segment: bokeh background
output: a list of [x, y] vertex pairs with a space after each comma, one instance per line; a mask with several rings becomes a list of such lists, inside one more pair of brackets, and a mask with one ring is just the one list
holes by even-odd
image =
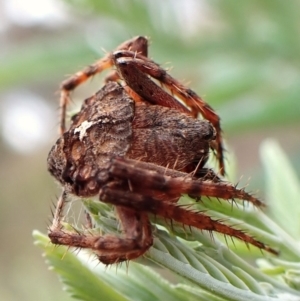
[[[271, 137], [277, 139], [288, 155], [299, 175], [300, 165], [300, 2], [296, 0], [246, 0], [242, 1], [228, 0], [147, 0], [116, 0], [112, 1], [100, 0], [0, 0], [0, 176], [0, 299], [8, 301], [19, 300], [69, 300], [58, 282], [55, 274], [48, 271], [38, 248], [34, 247], [31, 233], [34, 228], [45, 232], [50, 219], [50, 208], [59, 193], [59, 189], [47, 172], [46, 163], [47, 153], [57, 137], [58, 113], [58, 85], [67, 75], [75, 72], [102, 56], [105, 50], [110, 50], [125, 40], [136, 35], [148, 35], [152, 41], [150, 56], [167, 68], [173, 66], [172, 75], [186, 83], [209, 102], [220, 115], [230, 155], [235, 157], [236, 176], [251, 177], [250, 189], [260, 189], [262, 197], [264, 188], [262, 167], [259, 161], [259, 145], [265, 139]], [[92, 82], [80, 88], [74, 95], [74, 100], [81, 100], [97, 91], [102, 85], [101, 77], [96, 76]]]

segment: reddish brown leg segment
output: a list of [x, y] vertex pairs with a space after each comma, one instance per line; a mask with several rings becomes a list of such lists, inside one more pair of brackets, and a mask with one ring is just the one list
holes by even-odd
[[247, 244], [248, 243], [274, 254], [278, 254], [277, 251], [267, 246], [261, 242], [248, 235], [241, 230], [238, 230], [224, 224], [217, 220], [213, 220], [208, 216], [200, 212], [191, 211], [170, 202], [165, 202], [156, 198], [139, 194], [129, 191], [123, 191], [114, 187], [105, 186], [101, 189], [100, 196], [101, 201], [107, 202], [116, 205], [128, 206], [129, 208], [133, 208], [138, 211], [142, 211], [154, 214], [177, 222], [195, 227], [202, 230], [213, 231], [241, 239], [243, 241]]
[[[60, 88], [61, 92], [60, 101], [60, 115], [61, 113], [60, 122], [60, 134], [64, 133], [66, 129], [66, 108], [70, 101], [70, 92], [77, 88], [81, 84], [93, 76], [107, 69], [112, 67], [114, 63], [113, 60], [112, 53], [108, 53], [107, 55], [93, 64], [76, 73], [64, 81], [62, 83]], [[130, 50], [134, 52], [140, 53], [147, 57], [148, 51], [148, 39], [142, 36], [138, 36], [119, 45], [115, 50]], [[112, 73], [111, 78], [117, 79], [119, 77]]]
[[113, 176], [124, 179], [125, 178], [129, 179], [131, 184], [138, 187], [142, 178], [148, 179], [143, 182], [143, 189], [149, 189], [160, 192], [166, 193], [173, 196], [179, 196], [182, 194], [189, 194], [195, 196], [203, 196], [220, 198], [225, 200], [238, 199], [247, 201], [258, 207], [264, 207], [265, 205], [259, 200], [243, 190], [244, 189], [238, 189], [230, 183], [224, 182], [195, 180], [185, 177], [180, 177], [174, 178], [164, 175], [163, 172], [165, 168], [161, 168], [162, 173], [145, 171], [144, 169], [139, 167], [140, 163], [129, 159], [114, 159], [110, 171]]
[[93, 250], [101, 262], [107, 264], [111, 264], [132, 259], [139, 257], [145, 253], [153, 243], [151, 228], [147, 213], [143, 212], [139, 212], [129, 208], [116, 206], [116, 210], [124, 233], [124, 237], [119, 237], [114, 235], [94, 236], [90, 234], [86, 235], [81, 233], [71, 232], [63, 229], [61, 222], [61, 220], [65, 203], [66, 194], [63, 193], [57, 204], [53, 222], [49, 230], [49, 237], [52, 243], [56, 244], [69, 246], [77, 248], [85, 248]]

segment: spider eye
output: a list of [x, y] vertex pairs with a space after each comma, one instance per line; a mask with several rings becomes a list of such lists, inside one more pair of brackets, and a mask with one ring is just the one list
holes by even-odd
[[205, 135], [204, 133], [203, 139], [206, 140], [210, 140], [211, 138], [211, 134], [210, 133], [206, 133]]
[[216, 132], [212, 125], [211, 124], [207, 124], [210, 126], [208, 126], [206, 131], [203, 134], [203, 139], [206, 140], [214, 140], [216, 136]]

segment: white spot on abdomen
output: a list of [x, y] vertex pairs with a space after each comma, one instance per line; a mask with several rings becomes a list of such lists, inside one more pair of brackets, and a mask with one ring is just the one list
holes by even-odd
[[85, 135], [87, 130], [93, 125], [93, 122], [85, 121], [78, 127], [76, 129], [75, 127], [74, 134], [79, 133], [79, 138], [81, 142], [82, 140], [83, 139]]

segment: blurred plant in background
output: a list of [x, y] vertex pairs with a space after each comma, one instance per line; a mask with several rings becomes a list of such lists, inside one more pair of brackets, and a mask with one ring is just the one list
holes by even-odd
[[[167, 68], [170, 61], [174, 69], [170, 71], [176, 78], [191, 82], [190, 86], [215, 108], [222, 119], [223, 129], [229, 145], [229, 157], [233, 149], [237, 157], [238, 175], [252, 176], [251, 189], [264, 188], [258, 161], [258, 146], [263, 139], [271, 136], [276, 138], [288, 153], [297, 174], [299, 174], [300, 160], [299, 118], [300, 108], [300, 20], [298, 15], [300, 4], [297, 0], [284, 1], [278, 0], [247, 0], [240, 2], [232, 0], [143, 1], [133, 0], [69, 0], [63, 1], [55, 0], [33, 1], [3, 0], [0, 4], [0, 37], [1, 53], [0, 84], [1, 176], [0, 193], [1, 249], [0, 296], [5, 300], [31, 300], [43, 297], [44, 301], [62, 298], [54, 275], [47, 273], [39, 252], [32, 246], [31, 229], [46, 229], [51, 197], [55, 194], [52, 180], [46, 172], [46, 158], [48, 150], [57, 137], [57, 95], [53, 94], [67, 74], [71, 74], [94, 61], [103, 54], [102, 46], [109, 51], [124, 40], [136, 35], [148, 35], [153, 42], [150, 49], [150, 56]], [[276, 188], [287, 187], [269, 181], [267, 176], [268, 194], [270, 199], [277, 198], [277, 218], [286, 203], [288, 188], [279, 194]], [[96, 76], [91, 84], [85, 85], [74, 93], [74, 99], [80, 101], [98, 90], [102, 80]], [[297, 218], [297, 197], [292, 208], [293, 220]], [[292, 237], [297, 234], [299, 228], [293, 230]], [[39, 287], [32, 279], [39, 279]], [[268, 175], [272, 174], [272, 169], [267, 169]], [[287, 211], [287, 220], [291, 220]]]

